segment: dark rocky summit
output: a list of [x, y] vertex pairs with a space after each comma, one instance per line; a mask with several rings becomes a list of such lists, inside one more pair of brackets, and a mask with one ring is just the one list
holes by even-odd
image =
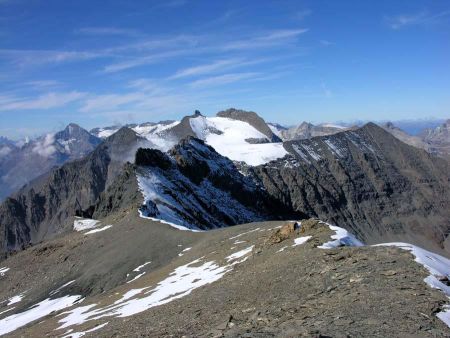
[[[137, 172], [138, 178], [142, 185], [151, 190], [151, 198], [146, 200], [141, 209], [144, 215], [167, 220], [177, 220], [177, 224], [203, 229], [208, 229], [267, 219], [291, 218], [295, 216], [300, 217], [300, 212], [294, 213], [259, 187], [249, 178], [240, 173], [233, 162], [217, 153], [214, 149], [198, 139], [191, 137], [187, 137], [181, 141], [166, 154], [154, 149], [139, 149], [136, 155]], [[169, 210], [170, 215], [164, 214], [164, 210]]]
[[292, 154], [290, 157], [249, 169], [251, 173], [271, 195], [295, 211], [301, 211], [311, 217], [317, 217], [347, 228], [368, 243], [375, 243], [380, 241], [399, 240], [410, 242], [450, 255], [450, 211], [448, 207], [450, 203], [450, 167], [449, 162], [403, 143], [376, 125], [371, 123], [355, 131], [348, 131], [329, 136], [285, 143], [285, 148]]

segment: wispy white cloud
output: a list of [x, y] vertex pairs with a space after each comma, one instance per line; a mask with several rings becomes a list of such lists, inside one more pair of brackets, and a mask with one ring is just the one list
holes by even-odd
[[224, 59], [220, 60], [207, 64], [187, 68], [177, 71], [170, 79], [184, 78], [182, 77], [196, 76], [205, 74], [209, 74], [209, 73], [228, 69], [231, 67], [235, 67], [241, 64], [243, 60], [238, 58], [234, 58], [230, 59]]
[[110, 110], [119, 108], [123, 106], [131, 103], [135, 103], [142, 100], [146, 98], [145, 94], [142, 92], [130, 92], [132, 93], [118, 94], [112, 94], [92, 96], [86, 100], [80, 110], [82, 112], [88, 112], [102, 110]]
[[36, 89], [46, 89], [58, 87], [62, 85], [63, 84], [59, 81], [55, 80], [32, 80], [34, 81], [29, 81], [25, 82], [25, 85], [27, 85]]
[[0, 96], [0, 111], [32, 110], [47, 109], [56, 108], [61, 107], [73, 102], [78, 101], [85, 97], [86, 97], [86, 93], [75, 91], [69, 92], [53, 92], [47, 93], [36, 98], [21, 98], [6, 96]]
[[137, 67], [169, 60], [176, 57], [192, 53], [192, 51], [184, 49], [174, 50], [159, 53], [155, 53], [148, 56], [139, 57], [135, 57], [131, 59], [124, 61], [114, 63], [107, 65], [103, 68], [103, 73], [113, 73], [126, 70]]
[[266, 34], [254, 37], [239, 40], [226, 43], [222, 46], [222, 49], [227, 50], [238, 50], [253, 49], [257, 48], [277, 46], [277, 45], [295, 42], [298, 37], [308, 31], [307, 27], [300, 29], [296, 29], [276, 30], [268, 32]]
[[402, 14], [395, 16], [388, 16], [384, 18], [389, 27], [395, 30], [401, 29], [409, 26], [420, 25], [435, 24], [440, 22], [444, 18], [450, 16], [450, 10], [449, 10], [438, 13], [432, 14], [426, 11], [421, 12], [413, 14]]
[[138, 36], [140, 35], [139, 31], [138, 31], [134, 29], [120, 28], [114, 27], [84, 27], [79, 29], [75, 30], [75, 33], [89, 35], [103, 35], [134, 36]]
[[255, 72], [247, 72], [243, 73], [233, 73], [225, 74], [217, 76], [209, 77], [197, 80], [190, 83], [190, 86], [196, 88], [202, 87], [213, 86], [223, 85], [249, 79], [255, 78], [262, 74]]
[[0, 49], [0, 58], [7, 59], [13, 64], [20, 66], [35, 65], [49, 63], [60, 63], [73, 61], [86, 60], [108, 56], [103, 53], [87, 51], [68, 51], [46, 50], [28, 50], [6, 49]]

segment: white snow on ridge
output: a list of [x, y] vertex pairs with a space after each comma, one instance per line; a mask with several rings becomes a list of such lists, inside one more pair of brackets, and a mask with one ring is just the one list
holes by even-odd
[[117, 129], [99, 129], [101, 130], [97, 133], [97, 137], [98, 137], [103, 139], [108, 137], [112, 135], [119, 130]]
[[24, 294], [21, 294], [14, 296], [8, 299], [7, 307], [8, 306], [15, 304], [19, 302], [24, 298]]
[[[390, 243], [381, 243], [372, 246], [394, 246], [411, 252], [415, 257], [415, 261], [423, 266], [429, 271], [430, 275], [424, 279], [424, 282], [433, 288], [440, 289], [450, 300], [450, 286], [446, 285], [442, 280], [450, 280], [450, 259], [408, 243], [398, 242], [394, 242]], [[335, 235], [330, 236], [335, 239], [317, 247], [323, 249], [328, 249], [343, 246], [364, 246], [364, 244], [358, 240], [354, 236], [344, 229], [339, 227], [327, 224], [331, 230], [335, 231]], [[436, 316], [441, 320], [450, 328], [450, 304], [447, 304], [442, 311], [437, 313]]]
[[197, 222], [189, 216], [192, 210], [201, 214], [205, 224], [207, 223], [210, 228], [216, 228], [222, 225], [210, 210], [207, 205], [214, 205], [231, 219], [236, 224], [243, 223], [250, 219], [258, 219], [258, 215], [231, 196], [231, 194], [216, 187], [208, 180], [203, 180], [197, 185], [193, 183], [190, 179], [176, 170], [169, 169], [165, 174], [159, 168], [153, 168], [144, 171], [137, 175], [138, 186], [144, 197], [144, 203], [146, 207], [140, 210], [140, 215], [153, 220], [163, 220], [169, 224], [181, 230], [185, 230], [198, 231]]
[[62, 337], [60, 338], [78, 338], [82, 337], [88, 333], [90, 333], [99, 330], [107, 325], [108, 325], [109, 322], [107, 322], [96, 326], [95, 327], [85, 331], [75, 332], [71, 333], [69, 332], [70, 330]]
[[72, 296], [65, 296], [60, 298], [54, 299], [46, 299], [36, 304], [27, 310], [23, 312], [9, 316], [1, 320], [0, 321], [0, 335], [4, 335], [28, 324], [32, 322], [48, 315], [53, 312], [61, 310], [68, 307], [81, 300], [81, 296], [74, 295]]
[[226, 260], [229, 262], [231, 262], [235, 260], [245, 256], [253, 250], [254, 245], [253, 245], [249, 247], [232, 254], [226, 257]]
[[64, 317], [58, 321], [62, 325], [57, 329], [63, 329], [68, 327], [85, 323], [91, 320], [97, 320], [106, 317], [128, 317], [142, 312], [154, 307], [165, 304], [188, 295], [194, 290], [205, 285], [210, 284], [220, 279], [236, 265], [242, 263], [246, 259], [254, 246], [237, 252], [229, 256], [230, 264], [222, 266], [218, 265], [215, 261], [210, 261], [201, 263], [201, 258], [193, 261], [185, 265], [177, 267], [170, 275], [160, 282], [153, 288], [147, 287], [129, 290], [123, 294], [121, 298], [112, 304], [102, 307], [96, 308], [97, 304], [92, 304], [78, 307], [63, 313]]
[[103, 227], [91, 230], [85, 233], [85, 235], [87, 235], [100, 232], [104, 231], [112, 227], [112, 225], [105, 225], [107, 226], [103, 226]]
[[180, 257], [184, 255], [184, 253], [191, 250], [193, 248], [189, 247], [187, 249], [186, 247], [183, 251], [182, 249], [182, 252], [177, 255], [180, 256]]
[[218, 117], [208, 117], [200, 116], [189, 120], [191, 127], [198, 137], [214, 148], [219, 153], [234, 161], [241, 161], [253, 166], [261, 165], [285, 156], [288, 152], [284, 148], [282, 143], [273, 143], [251, 144], [246, 141], [246, 139], [263, 139], [267, 140], [267, 137], [252, 126], [249, 123], [228, 118]]
[[302, 237], [295, 238], [294, 241], [294, 245], [291, 245], [294, 247], [305, 243], [313, 236], [300, 236]]
[[5, 276], [3, 275], [7, 274], [5, 273], [11, 269], [7, 267], [3, 267], [1, 268], [0, 269], [0, 276]]
[[335, 231], [335, 235], [330, 236], [334, 240], [325, 243], [320, 246], [318, 246], [318, 248], [325, 249], [329, 249], [338, 247], [343, 246], [364, 246], [364, 244], [346, 230], [342, 228], [328, 224], [327, 224], [331, 230]]
[[171, 148], [177, 143], [175, 139], [170, 139], [163, 133], [167, 130], [174, 127], [180, 123], [178, 120], [174, 122], [169, 124], [161, 124], [151, 125], [145, 126], [139, 125], [133, 128], [132, 128], [136, 133], [145, 138], [153, 144], [155, 148], [160, 150], [164, 152], [169, 150]]
[[[411, 244], [399, 242], [394, 242], [390, 243], [385, 243], [374, 245], [377, 246], [394, 246], [411, 252], [415, 257], [415, 261], [425, 267], [429, 271], [430, 275], [423, 280], [431, 287], [441, 290], [446, 296], [450, 298], [450, 286], [443, 283], [440, 279], [445, 278], [450, 279], [450, 260], [444, 257]], [[446, 305], [443, 311], [442, 311], [435, 315], [450, 327], [450, 306]]]
[[82, 231], [95, 228], [99, 225], [100, 222], [96, 220], [90, 219], [85, 219], [78, 217], [76, 217], [74, 221], [74, 224], [73, 229], [77, 231]]
[[162, 281], [154, 288], [144, 292], [145, 289], [130, 290], [117, 301], [113, 304], [102, 308], [92, 309], [96, 304], [77, 308], [67, 312], [65, 317], [59, 321], [62, 325], [58, 328], [65, 328], [74, 325], [78, 325], [93, 319], [97, 319], [105, 317], [127, 317], [144, 311], [156, 306], [162, 305], [187, 295], [195, 289], [218, 280], [230, 269], [226, 266], [222, 267], [212, 261], [196, 266], [201, 260], [198, 259], [185, 265], [176, 268], [167, 278]]
[[132, 271], [136, 272], [140, 272], [142, 268], [143, 268], [147, 265], [151, 263], [151, 261], [149, 261], [139, 266]]

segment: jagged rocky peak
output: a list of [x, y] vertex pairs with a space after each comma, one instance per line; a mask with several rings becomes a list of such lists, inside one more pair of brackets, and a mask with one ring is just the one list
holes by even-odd
[[209, 229], [264, 219], [265, 217], [276, 218], [287, 213], [280, 203], [272, 198], [249, 178], [240, 173], [232, 161], [216, 152], [213, 148], [201, 140], [193, 137], [186, 137], [166, 153], [152, 149], [139, 149], [136, 155], [137, 175], [139, 187], [144, 196], [144, 202], [140, 210], [144, 216], [157, 218], [189, 228]]

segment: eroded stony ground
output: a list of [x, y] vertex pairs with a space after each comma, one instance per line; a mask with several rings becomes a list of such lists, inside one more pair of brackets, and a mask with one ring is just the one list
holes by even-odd
[[[450, 329], [435, 315], [448, 300], [439, 290], [429, 288], [422, 280], [430, 274], [412, 258], [411, 252], [392, 247], [341, 247], [324, 250], [316, 247], [328, 241], [333, 233], [326, 225], [315, 221], [303, 222], [300, 229], [294, 227], [294, 222], [269, 222], [238, 226], [199, 234], [177, 231], [155, 223], [135, 225], [141, 233], [140, 238], [145, 237], [146, 229], [152, 233], [139, 243], [135, 252], [145, 252], [146, 257], [140, 260], [153, 261], [163, 246], [167, 246], [166, 257], [155, 259], [156, 265], [148, 264], [148, 273], [131, 283], [118, 282], [116, 287], [104, 282], [105, 277], [99, 274], [98, 278], [88, 278], [90, 270], [74, 264], [71, 268], [83, 271], [81, 281], [92, 280], [92, 290], [103, 288], [104, 292], [91, 292], [81, 305], [97, 304], [104, 307], [117, 301], [128, 291], [153, 286], [166, 278], [178, 267], [200, 259], [191, 266], [199, 266], [205, 262], [215, 262], [219, 266], [230, 266], [230, 255], [250, 249], [220, 279], [196, 289], [184, 297], [125, 318], [111, 316], [88, 321], [73, 327], [74, 332], [86, 332], [86, 337], [297, 337], [443, 337], [450, 336]], [[127, 261], [127, 257], [122, 258], [120, 251], [101, 251], [110, 245], [120, 246], [119, 238], [132, 240], [134, 231], [123, 224], [115, 226], [117, 233], [106, 231], [94, 241], [92, 237], [74, 235], [65, 243], [65, 239], [58, 240], [61, 246], [51, 255], [65, 262], [63, 254], [77, 243], [82, 248], [88, 245], [100, 245], [98, 253], [109, 257], [116, 253], [117, 271], [121, 269], [119, 263]], [[14, 331], [10, 336], [25, 337], [62, 336], [68, 328], [57, 330], [63, 317], [50, 315], [39, 323]], [[295, 238], [311, 236], [305, 243], [295, 245]], [[78, 287], [75, 281], [72, 292], [86, 289], [86, 283]], [[120, 274], [111, 269], [111, 279], [118, 280]], [[53, 268], [48, 267], [49, 273], [63, 263], [55, 260]], [[97, 331], [87, 332], [104, 323], [108, 324]], [[170, 245], [171, 238], [174, 244], [184, 240], [183, 246]], [[78, 252], [83, 258], [83, 249]], [[192, 249], [183, 252], [188, 246]]]

